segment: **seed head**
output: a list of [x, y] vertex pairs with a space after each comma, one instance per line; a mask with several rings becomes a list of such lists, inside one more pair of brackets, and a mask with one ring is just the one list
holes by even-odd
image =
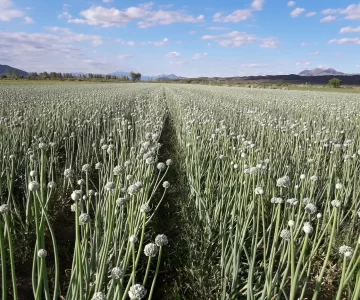
[[135, 185], [130, 185], [127, 190], [128, 194], [130, 195], [134, 195], [139, 192], [139, 188], [134, 184]]
[[107, 191], [111, 191], [111, 190], [115, 189], [116, 186], [115, 185], [113, 182], [108, 182], [107, 184], [106, 182], [105, 188]]
[[64, 175], [66, 178], [70, 178], [74, 176], [74, 172], [73, 170], [69, 168], [70, 169], [65, 169], [64, 174]]
[[86, 184], [84, 183], [86, 183], [84, 179], [79, 179], [77, 182], [77, 184], [81, 186], [84, 185]]
[[289, 230], [285, 229], [280, 232], [280, 237], [286, 241], [290, 241], [291, 239], [291, 232]]
[[320, 213], [317, 214], [317, 219], [321, 219], [322, 218], [322, 214]]
[[309, 214], [315, 214], [317, 211], [317, 209], [315, 205], [311, 203], [307, 204], [305, 207], [305, 211]]
[[116, 176], [121, 175], [125, 170], [125, 168], [121, 166], [116, 166], [113, 170], [113, 174]]
[[130, 197], [120, 197], [122, 198], [118, 198], [116, 201], [116, 205], [118, 206], [122, 206], [126, 204], [128, 202], [129, 198]]
[[131, 286], [128, 293], [131, 300], [140, 300], [144, 298], [146, 296], [147, 292], [146, 288], [140, 284], [136, 284], [132, 286]]
[[290, 187], [290, 182], [291, 184], [290, 178], [288, 176], [284, 176], [278, 179], [277, 180], [277, 185], [278, 187], [282, 187], [286, 188]]
[[289, 220], [288, 223], [289, 228], [290, 227], [294, 227], [295, 226], [295, 222], [293, 220]]
[[315, 175], [314, 175], [310, 177], [310, 180], [314, 182], [317, 181], [318, 177]]
[[76, 201], [80, 200], [81, 196], [81, 194], [77, 191], [73, 191], [71, 195], [71, 199], [74, 201]]
[[343, 255], [348, 258], [352, 256], [353, 254], [353, 249], [350, 247], [345, 245], [341, 245], [343, 246], [340, 246], [339, 251], [339, 253]]
[[313, 230], [313, 228], [309, 222], [305, 222], [303, 226], [303, 231], [307, 234], [311, 234]]
[[39, 183], [35, 181], [31, 181], [28, 185], [29, 190], [32, 191], [36, 191], [40, 189], [40, 185]]
[[30, 171], [30, 176], [33, 177], [37, 176], [37, 172], [35, 170], [31, 170], [33, 171]]
[[57, 185], [56, 184], [55, 182], [51, 181], [50, 181], [47, 186], [48, 186], [49, 189], [55, 189]]
[[168, 244], [168, 239], [166, 235], [162, 234], [158, 235], [157, 235], [155, 239], [155, 244], [160, 247]]
[[339, 208], [341, 204], [342, 203], [338, 200], [333, 200], [332, 199], [331, 204], [334, 208]]
[[168, 189], [170, 187], [170, 183], [168, 181], [164, 181], [163, 183], [163, 187], [166, 189]]
[[91, 299], [92, 300], [107, 300], [106, 295], [104, 293], [100, 292], [96, 292]]
[[150, 212], [151, 210], [150, 206], [146, 203], [142, 205], [141, 205], [140, 210], [142, 213], [146, 213], [145, 214]]
[[273, 204], [281, 204], [285, 201], [281, 198], [279, 197], [275, 197], [271, 198], [270, 202]]
[[117, 280], [121, 279], [124, 275], [123, 269], [120, 267], [114, 267], [111, 271], [111, 277], [113, 280]]
[[103, 164], [99, 162], [95, 164], [95, 169], [99, 170], [102, 169]]
[[131, 235], [129, 238], [129, 242], [132, 243], [137, 243], [138, 241], [138, 239], [136, 235]]
[[262, 187], [256, 187], [254, 191], [256, 195], [260, 195], [264, 194], [264, 191]]
[[38, 147], [40, 148], [38, 149], [45, 150], [46, 150], [48, 146], [46, 145], [48, 144], [43, 143], [39, 143]]
[[91, 218], [90, 215], [89, 215], [86, 213], [82, 213], [81, 215], [80, 213], [79, 220], [79, 224], [82, 225], [87, 224], [91, 222]]
[[167, 159], [166, 161], [166, 165], [169, 166], [173, 164], [173, 161], [171, 159]]
[[9, 212], [9, 206], [6, 204], [2, 204], [0, 207], [0, 212], [1, 214], [5, 214]]
[[301, 180], [303, 180], [307, 177], [306, 176], [305, 174], [301, 174], [300, 177]]
[[343, 184], [341, 183], [336, 183], [335, 188], [340, 190], [341, 189], [343, 188]]
[[295, 198], [289, 198], [291, 199], [287, 199], [286, 202], [287, 203], [290, 205], [295, 206], [298, 204], [298, 200]]
[[45, 258], [47, 255], [47, 251], [44, 249], [39, 249], [37, 253], [38, 257], [43, 258]]
[[82, 167], [82, 171], [85, 172], [91, 172], [91, 165], [89, 164], [84, 164]]
[[155, 257], [158, 253], [158, 247], [157, 245], [153, 243], [151, 243], [147, 244], [144, 248], [144, 254], [149, 257]]
[[166, 169], [166, 167], [165, 163], [161, 162], [157, 164], [157, 169], [160, 171], [162, 171]]

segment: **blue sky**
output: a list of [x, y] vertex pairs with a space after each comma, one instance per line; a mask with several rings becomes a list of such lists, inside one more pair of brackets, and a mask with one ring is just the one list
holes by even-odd
[[144, 75], [173, 74], [181, 76], [232, 76], [297, 73], [307, 68], [324, 67], [332, 67], [340, 71], [360, 74], [360, 2], [344, 0], [315, 1], [311, 0], [286, 1], [280, 0], [218, 0], [176, 1], [174, 5], [170, 1], [160, 0], [151, 2], [112, 0], [53, 0], [49, 1], [31, 0], [0, 0], [0, 64], [7, 64], [28, 71], [84, 72], [105, 73], [134, 70]]

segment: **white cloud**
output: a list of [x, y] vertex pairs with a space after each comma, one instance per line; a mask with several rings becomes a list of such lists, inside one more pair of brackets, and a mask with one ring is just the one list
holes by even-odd
[[189, 35], [193, 35], [197, 33], [197, 31], [193, 30], [194, 31], [190, 31], [189, 34]]
[[224, 30], [230, 30], [228, 29], [230, 28], [226, 27], [211, 26], [206, 28], [209, 30], [221, 31]]
[[247, 9], [239, 9], [241, 10], [237, 10], [226, 16], [221, 16], [223, 15], [219, 12], [213, 15], [213, 22], [235, 23], [245, 21], [251, 17], [253, 15], [252, 14], [251, 10]]
[[349, 27], [345, 27], [341, 28], [340, 33], [340, 34], [349, 33], [355, 33], [360, 32], [360, 27], [353, 27], [347, 26]]
[[26, 15], [24, 19], [26, 24], [30, 24], [34, 23], [34, 20], [31, 18], [27, 16]]
[[264, 37], [263, 42], [260, 46], [260, 47], [265, 48], [277, 48], [279, 47], [279, 43], [276, 39], [272, 38], [265, 38]]
[[168, 38], [164, 38], [163, 40], [159, 41], [150, 41], [144, 42], [126, 41], [121, 39], [117, 39], [115, 40], [116, 42], [121, 44], [125, 46], [133, 46], [137, 45], [142, 46], [150, 45], [158, 47], [168, 46]]
[[[103, 44], [103, 40], [101, 36], [96, 35], [92, 35], [80, 34], [72, 32], [69, 28], [57, 27], [46, 27], [44, 28], [51, 32], [60, 34], [60, 36], [56, 36], [57, 39], [59, 39], [59, 42], [67, 43], [82, 42], [88, 42], [93, 46], [99, 46]], [[49, 37], [52, 35], [46, 35]]]
[[108, 8], [101, 6], [93, 6], [86, 10], [80, 12], [80, 15], [84, 18], [70, 19], [68, 23], [85, 24], [93, 26], [110, 27], [124, 27], [129, 23], [135, 20], [139, 20], [137, 24], [139, 28], [147, 28], [158, 25], [166, 25], [176, 23], [196, 23], [204, 21], [204, 15], [200, 15], [196, 17], [189, 15], [182, 11], [158, 10], [152, 10], [153, 3], [151, 2], [140, 5], [137, 7], [129, 7], [124, 10], [120, 10], [115, 8]]
[[186, 60], [182, 61], [170, 61], [170, 64], [173, 65], [185, 65], [190, 63], [190, 61]]
[[300, 45], [303, 47], [309, 46], [311, 44], [304, 42], [303, 41]]
[[333, 39], [328, 42], [330, 44], [353, 44], [360, 45], [360, 38], [342, 38], [340, 39]]
[[315, 55], [316, 55], [316, 56], [320, 54], [320, 53], [321, 52], [317, 51], [310, 54]]
[[337, 19], [336, 16], [328, 15], [330, 16], [325, 17], [320, 20], [320, 22], [324, 23], [331, 22], [335, 21]]
[[345, 15], [345, 19], [352, 20], [360, 20], [360, 3], [358, 4], [354, 4], [350, 5], [345, 9], [340, 12], [340, 13]]
[[289, 14], [294, 18], [295, 18], [299, 16], [304, 12], [305, 12], [305, 9], [303, 8], [299, 8], [299, 7], [295, 9]]
[[83, 45], [83, 43], [88, 43], [96, 46], [102, 42], [101, 37], [74, 33], [67, 29], [63, 28], [57, 28], [53, 27], [50, 33], [3, 32], [0, 32], [1, 47], [0, 48], [0, 57], [5, 60], [8, 64], [18, 66], [28, 71], [55, 71], [59, 72], [84, 71], [95, 71], [99, 72], [105, 68], [110, 70], [113, 63], [106, 66], [106, 62], [102, 61], [89, 61], [87, 55], [91, 52], [88, 45]]
[[22, 11], [16, 8], [15, 7], [14, 3], [10, 0], [0, 0], [0, 21], [10, 21], [17, 18], [24, 17], [25, 15], [26, 14]]
[[252, 44], [256, 42], [262, 42], [261, 47], [268, 48], [274, 48], [278, 47], [278, 44], [274, 38], [261, 38], [251, 34], [245, 32], [233, 31], [225, 34], [215, 35], [205, 35], [201, 38], [204, 40], [211, 40], [217, 43], [222, 46], [227, 47], [237, 47]]
[[345, 15], [345, 19], [350, 20], [360, 20], [360, 3], [358, 4], [352, 4], [347, 7], [348, 8], [342, 9], [331, 9], [331, 8], [323, 10], [322, 13], [330, 15], [339, 14]]
[[131, 59], [135, 57], [135, 56], [131, 54], [127, 54], [126, 53], [118, 55], [118, 58], [122, 60], [127, 59]]
[[103, 0], [104, 3], [108, 3], [113, 2], [113, 0]]
[[58, 15], [58, 18], [60, 19], [62, 18], [69, 19], [73, 18], [71, 17], [73, 16], [66, 11], [64, 11]]
[[310, 12], [306, 14], [306, 17], [312, 17], [316, 15], [318, 13], [314, 12]]
[[339, 13], [339, 11], [340, 13], [342, 9], [333, 9], [329, 8], [329, 9], [322, 10], [321, 12], [322, 14], [326, 14], [330, 15]]
[[181, 56], [181, 54], [177, 52], [173, 51], [174, 52], [169, 52], [164, 55], [167, 57], [173, 58]]
[[310, 61], [298, 61], [297, 63], [296, 61], [296, 66], [299, 66], [306, 67], [312, 64], [312, 62]]
[[257, 10], [259, 11], [263, 9], [264, 1], [265, 0], [253, 0], [252, 5], [251, 4], [252, 9]]
[[295, 6], [296, 2], [294, 1], [289, 1], [287, 4], [287, 6], [291, 7]]
[[240, 66], [241, 68], [250, 69], [259, 69], [271, 67], [271, 65], [269, 64], [261, 64], [254, 63], [250, 64], [241, 64]]
[[200, 60], [206, 57], [207, 57], [208, 53], [198, 53], [200, 54], [195, 54], [192, 58], [192, 60]]

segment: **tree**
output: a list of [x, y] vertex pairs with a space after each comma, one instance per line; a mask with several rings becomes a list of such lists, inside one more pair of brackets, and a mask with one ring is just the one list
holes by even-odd
[[337, 78], [331, 78], [333, 79], [329, 80], [329, 84], [328, 82], [329, 86], [330, 86], [334, 88], [339, 88], [342, 84], [342, 80], [341, 80]]
[[141, 73], [130, 72], [130, 75], [133, 82], [134, 82], [141, 79]]
[[14, 69], [12, 71], [12, 75], [14, 78], [18, 78], [19, 77], [19, 73], [18, 70]]
[[7, 77], [11, 77], [11, 70], [8, 68], [6, 68], [5, 71], [5, 73]]

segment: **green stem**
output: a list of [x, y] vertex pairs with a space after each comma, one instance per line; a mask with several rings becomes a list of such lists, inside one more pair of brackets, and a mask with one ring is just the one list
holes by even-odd
[[155, 285], [159, 271], [160, 267], [162, 252], [162, 246], [160, 246], [158, 257], [157, 266], [156, 265], [156, 270], [152, 284], [148, 299], [149, 300], [153, 299], [152, 298], [153, 293], [155, 288]]

